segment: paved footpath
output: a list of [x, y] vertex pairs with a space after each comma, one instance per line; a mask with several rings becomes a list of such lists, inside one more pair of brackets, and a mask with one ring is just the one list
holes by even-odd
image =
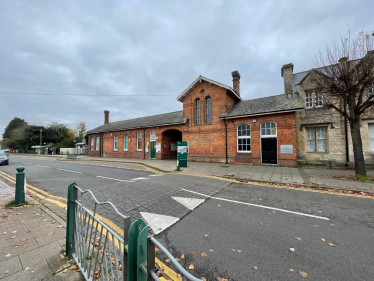
[[[238, 179], [243, 179], [253, 181], [278, 183], [279, 184], [291, 184], [311, 186], [317, 186], [340, 189], [354, 190], [368, 192], [374, 192], [374, 183], [348, 180], [344, 179], [345, 176], [354, 176], [354, 170], [340, 169], [330, 169], [320, 166], [284, 167], [265, 165], [237, 164], [207, 163], [203, 162], [188, 162], [188, 168], [183, 168], [181, 173], [198, 175], [219, 176], [227, 176]], [[176, 170], [176, 160], [125, 159], [123, 158], [107, 158], [97, 157], [79, 156], [78, 160], [96, 160], [133, 163], [139, 163], [168, 172], [172, 172]], [[374, 171], [369, 169], [368, 176], [374, 176]]]
[[69, 263], [63, 254], [65, 245], [65, 238], [66, 230], [64, 221], [30, 197], [25, 198], [30, 204], [19, 207], [10, 209], [6, 209], [4, 205], [14, 199], [15, 190], [0, 179], [0, 226], [1, 230], [0, 237], [0, 279], [6, 281], [17, 280], [84, 280], [80, 272], [74, 270], [73, 263]]

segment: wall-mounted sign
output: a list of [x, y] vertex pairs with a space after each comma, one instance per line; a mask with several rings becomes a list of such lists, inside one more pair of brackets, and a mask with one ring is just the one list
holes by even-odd
[[280, 146], [281, 152], [281, 153], [292, 154], [293, 152], [293, 145], [282, 145]]
[[150, 139], [151, 142], [154, 141], [158, 140], [158, 137], [154, 136], [151, 136]]
[[159, 153], [161, 152], [161, 143], [156, 143], [156, 152]]

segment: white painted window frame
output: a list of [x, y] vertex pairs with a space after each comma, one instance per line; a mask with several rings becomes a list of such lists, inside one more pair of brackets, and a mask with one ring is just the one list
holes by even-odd
[[[328, 152], [328, 145], [327, 141], [328, 137], [328, 131], [327, 127], [321, 126], [323, 127], [307, 127], [305, 133], [306, 131], [306, 151], [309, 152], [315, 152], [319, 153]], [[308, 130], [313, 130], [313, 136], [314, 146], [314, 150], [308, 150], [308, 140], [311, 140], [309, 139], [308, 138]], [[325, 150], [319, 150], [318, 145], [318, 140], [325, 140]], [[325, 138], [318, 138], [317, 131], [319, 129], [324, 129]]]
[[[262, 123], [261, 122], [260, 128], [260, 132], [261, 138], [273, 138], [277, 137], [277, 123], [273, 121], [266, 121]], [[265, 125], [265, 128], [264, 128], [266, 131], [267, 127], [266, 129], [266, 124], [268, 124], [269, 123], [274, 123], [275, 125], [275, 134], [269, 134], [271, 135], [263, 134], [262, 129], [263, 129], [263, 125]], [[272, 129], [270, 125], [270, 130]]]
[[118, 151], [118, 135], [114, 134], [116, 135], [113, 135], [113, 149], [114, 151]]
[[[128, 134], [124, 134], [123, 137], [123, 151], [128, 151], [128, 143], [129, 143]], [[126, 140], [127, 137], [127, 142]], [[127, 145], [127, 148], [124, 147], [126, 147]]]
[[[315, 104], [316, 106], [314, 107], [318, 108], [323, 107], [323, 97], [322, 93], [316, 93], [315, 96]], [[320, 106], [319, 104], [320, 102]]]
[[[139, 147], [139, 139], [141, 144], [140, 146], [142, 146], [142, 141], [143, 143], [142, 136], [142, 132], [138, 132], [136, 135], [136, 150], [138, 151], [142, 151], [142, 147], [139, 148], [138, 145]], [[139, 138], [140, 135], [140, 140]]]
[[311, 92], [307, 93], [306, 92], [305, 101], [305, 105], [306, 109], [314, 108], [313, 107], [313, 93]]
[[[251, 139], [251, 125], [247, 123], [242, 123], [237, 126], [237, 153], [251, 153], [252, 146]], [[246, 151], [240, 150], [239, 149], [239, 139], [246, 139], [248, 141], [249, 139], [249, 144], [251, 149], [249, 151], [245, 150]], [[249, 136], [239, 136], [239, 127], [243, 125], [248, 125], [249, 127]], [[248, 145], [247, 143], [246, 145]]]

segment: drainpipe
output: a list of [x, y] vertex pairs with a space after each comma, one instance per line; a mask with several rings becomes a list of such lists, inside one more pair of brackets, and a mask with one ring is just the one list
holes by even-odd
[[227, 139], [227, 126], [226, 121], [227, 120], [223, 119], [224, 120], [225, 128], [225, 142], [226, 158], [226, 164], [228, 164], [228, 154]]
[[345, 102], [344, 108], [345, 114], [344, 119], [345, 135], [346, 152], [346, 162], [345, 166], [348, 167], [349, 159], [349, 151], [348, 136], [347, 119], [346, 115], [347, 113], [347, 106]]
[[143, 160], [145, 160], [145, 128], [143, 128]]

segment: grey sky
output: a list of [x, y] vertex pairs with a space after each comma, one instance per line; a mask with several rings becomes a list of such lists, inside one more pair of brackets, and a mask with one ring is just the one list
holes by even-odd
[[[284, 93], [280, 69], [282, 65], [291, 62], [295, 65], [294, 73], [310, 69], [310, 60], [326, 42], [332, 42], [347, 34], [349, 24], [354, 35], [363, 30], [369, 32], [374, 30], [372, 13], [374, 9], [374, 1], [279, 1], [77, 1], [25, 1], [5, 0], [0, 3], [0, 92], [64, 94], [80, 95], [85, 94], [131, 94], [140, 96], [120, 97], [96, 97], [0, 95], [0, 136], [9, 121], [15, 116], [25, 119], [28, 123], [48, 125], [54, 120], [72, 127], [82, 120], [87, 122], [88, 129], [101, 125], [103, 121], [103, 110], [110, 109], [110, 121], [115, 121], [180, 110], [183, 105], [175, 100], [200, 74], [217, 81], [232, 86], [231, 70], [239, 70], [241, 77], [241, 96], [247, 99]], [[162, 97], [140, 97], [145, 94], [156, 95], [173, 95]]]

